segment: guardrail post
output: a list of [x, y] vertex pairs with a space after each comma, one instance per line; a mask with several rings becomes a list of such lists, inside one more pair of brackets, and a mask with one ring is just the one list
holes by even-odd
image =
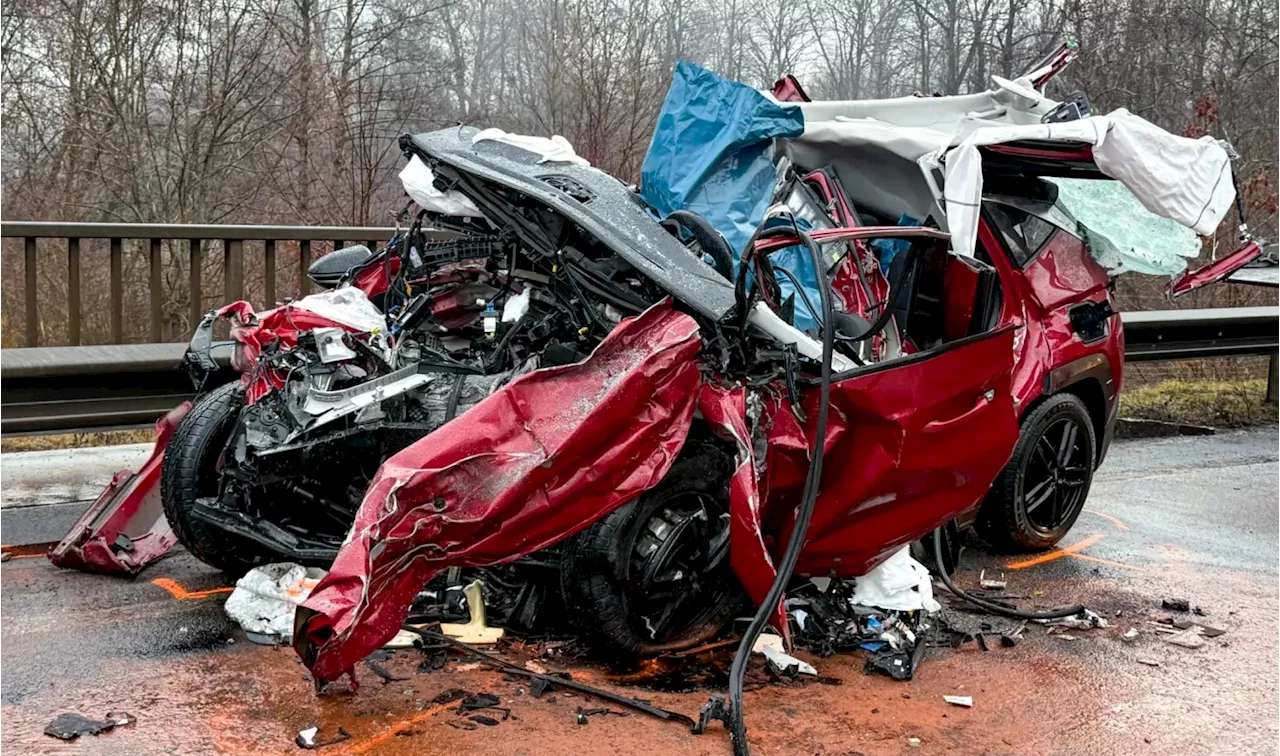
[[274, 307], [276, 302], [276, 240], [264, 240], [264, 306], [268, 308]]
[[1280, 369], [1280, 352], [1273, 352], [1270, 356], [1265, 401], [1276, 406], [1278, 402], [1278, 383], [1280, 383], [1280, 375], [1277, 374]]
[[224, 244], [224, 296], [228, 303], [243, 299], [243, 242], [239, 240], [227, 240]]
[[307, 276], [307, 272], [311, 264], [311, 253], [310, 240], [299, 240], [299, 297], [306, 296], [309, 292], [309, 280]]
[[203, 241], [199, 239], [190, 239], [189, 244], [189, 318], [188, 328], [192, 333], [203, 318], [202, 295], [202, 247]]
[[69, 238], [67, 250], [68, 276], [68, 339], [71, 346], [78, 346], [81, 342], [81, 279], [80, 256], [80, 240], [76, 238]]
[[149, 283], [150, 293], [150, 342], [157, 343], [163, 341], [162, 304], [162, 239], [152, 239], [150, 245], [150, 279]]
[[109, 291], [111, 316], [111, 343], [119, 344], [123, 342], [123, 320], [122, 239], [113, 237], [110, 241], [110, 276]]
[[26, 237], [25, 242], [25, 343], [27, 347], [39, 346], [39, 326], [37, 300], [38, 277], [37, 272], [37, 239], [33, 237]]

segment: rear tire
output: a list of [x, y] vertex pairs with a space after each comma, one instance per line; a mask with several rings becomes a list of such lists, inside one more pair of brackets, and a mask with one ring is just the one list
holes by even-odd
[[179, 542], [199, 560], [235, 578], [242, 577], [250, 568], [271, 561], [271, 555], [258, 545], [227, 533], [194, 518], [190, 512], [197, 498], [217, 496], [221, 477], [219, 459], [233, 430], [244, 400], [243, 384], [235, 380], [213, 390], [198, 400], [179, 425], [166, 448], [161, 473], [161, 495], [164, 512]]
[[1096, 454], [1094, 427], [1085, 404], [1075, 394], [1062, 393], [1049, 396], [1022, 420], [1019, 439], [1009, 462], [994, 483], [983, 506], [978, 525], [983, 539], [999, 549], [1018, 552], [1034, 552], [1049, 549], [1065, 536], [1081, 513], [1090, 488]]
[[693, 647], [716, 635], [740, 607], [744, 596], [730, 565], [728, 554], [728, 485], [733, 469], [732, 456], [712, 441], [690, 439], [665, 477], [657, 485], [566, 541], [561, 558], [561, 588], [570, 619], [607, 646], [626, 655], [646, 656]]

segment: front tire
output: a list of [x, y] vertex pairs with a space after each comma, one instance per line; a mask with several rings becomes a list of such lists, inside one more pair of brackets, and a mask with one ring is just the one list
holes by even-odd
[[1093, 424], [1083, 400], [1070, 393], [1054, 394], [1032, 410], [1022, 421], [1019, 438], [1010, 461], [993, 484], [980, 516], [979, 529], [985, 540], [1000, 549], [1018, 552], [1034, 552], [1049, 549], [1065, 536], [1081, 513], [1090, 488], [1096, 456], [1096, 442]]
[[657, 485], [566, 541], [561, 558], [561, 588], [570, 617], [607, 646], [626, 655], [646, 656], [693, 647], [714, 636], [726, 625], [742, 602], [743, 593], [730, 567], [728, 547], [729, 520], [728, 485], [733, 469], [733, 457], [713, 441], [690, 439], [665, 477]]
[[191, 511], [197, 498], [218, 496], [220, 481], [220, 457], [233, 431], [244, 400], [243, 384], [238, 380], [216, 388], [198, 400], [179, 425], [165, 450], [161, 476], [161, 495], [164, 512], [179, 542], [199, 560], [235, 578], [242, 577], [250, 568], [270, 561], [270, 555], [256, 544], [229, 534], [194, 518]]

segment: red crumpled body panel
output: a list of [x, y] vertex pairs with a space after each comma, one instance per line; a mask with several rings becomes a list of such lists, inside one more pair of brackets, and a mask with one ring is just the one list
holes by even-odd
[[[726, 388], [706, 383], [699, 392], [698, 409], [714, 433], [735, 445], [735, 467], [729, 486], [730, 512], [730, 560], [734, 571], [753, 602], [758, 606], [763, 602], [777, 574], [764, 532], [762, 507], [764, 498], [757, 472], [754, 437], [748, 424], [746, 408], [746, 390], [742, 385]], [[789, 626], [781, 600], [773, 617], [773, 626], [782, 633], [789, 645]]]
[[581, 363], [536, 371], [515, 380], [451, 422], [387, 460], [371, 484], [348, 538], [329, 572], [297, 613], [294, 645], [317, 680], [334, 680], [397, 633], [414, 597], [434, 574], [450, 566], [479, 566], [511, 561], [568, 537], [662, 480], [686, 440], [701, 379], [695, 360], [701, 346], [696, 323], [664, 302], [621, 324]]
[[1166, 291], [1171, 298], [1176, 298], [1206, 285], [1221, 281], [1232, 273], [1257, 259], [1262, 253], [1262, 247], [1255, 241], [1247, 241], [1230, 254], [1194, 270], [1186, 270], [1166, 286]]
[[241, 300], [224, 306], [218, 310], [218, 316], [232, 321], [230, 334], [233, 340], [244, 346], [244, 359], [254, 368], [242, 374], [242, 381], [245, 386], [245, 405], [251, 405], [272, 391], [283, 388], [286, 376], [283, 372], [266, 368], [259, 363], [259, 357], [266, 347], [275, 343], [283, 351], [296, 348], [299, 335], [317, 328], [339, 327], [351, 333], [361, 333], [358, 329], [329, 319], [308, 310], [285, 305], [261, 312], [255, 312], [251, 303]]
[[159, 484], [164, 451], [174, 431], [191, 407], [192, 402], [184, 402], [156, 422], [156, 439], [151, 454], [137, 472], [121, 470], [94, 503], [85, 512], [61, 541], [48, 552], [49, 560], [59, 567], [108, 574], [135, 575], [152, 562], [168, 553], [177, 540], [161, 507]]

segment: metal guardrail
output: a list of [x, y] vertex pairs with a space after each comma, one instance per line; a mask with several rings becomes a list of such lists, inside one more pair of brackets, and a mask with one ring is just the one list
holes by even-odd
[[1126, 346], [1126, 361], [1145, 361], [1274, 354], [1280, 346], [1280, 307], [1252, 307], [1130, 312], [1122, 313]]
[[[65, 240], [65, 256], [68, 344], [81, 344], [82, 309], [81, 276], [81, 241], [85, 239], [109, 239], [109, 286], [110, 342], [124, 342], [124, 241], [132, 240], [148, 241], [149, 337], [151, 342], [163, 342], [165, 295], [186, 294], [189, 302], [187, 326], [193, 330], [207, 309], [202, 305], [202, 277], [205, 255], [222, 253], [223, 300], [229, 302], [244, 298], [245, 241], [263, 241], [263, 304], [277, 302], [277, 247], [280, 242], [294, 242], [298, 244], [297, 276], [300, 291], [287, 296], [303, 296], [309, 293], [306, 272], [312, 261], [314, 243], [320, 242], [328, 251], [352, 243], [363, 243], [373, 249], [390, 238], [395, 229], [375, 227], [332, 227], [42, 222], [0, 222], [0, 239], [24, 238], [25, 347], [40, 346], [39, 275], [42, 257], [37, 240], [42, 239]], [[188, 277], [184, 291], [165, 291], [163, 241], [187, 241]]]
[[[186, 344], [121, 345], [4, 349], [0, 366], [0, 435], [101, 431], [149, 426], [167, 411], [195, 395], [191, 380], [177, 365], [186, 349]], [[212, 386], [236, 378], [229, 365], [230, 344], [215, 345], [213, 357], [223, 368], [209, 380]]]
[[[176, 367], [185, 349], [185, 344], [146, 344], [140, 345], [6, 349], [0, 359], [0, 435], [103, 430], [151, 425], [161, 414], [194, 395], [188, 377]], [[1274, 355], [1280, 345], [1280, 307], [1256, 307], [1223, 309], [1138, 312], [1121, 314], [1126, 336], [1126, 361], [1143, 361], [1248, 355]], [[224, 367], [223, 380], [234, 377], [227, 365], [230, 345], [222, 345], [213, 355]]]

